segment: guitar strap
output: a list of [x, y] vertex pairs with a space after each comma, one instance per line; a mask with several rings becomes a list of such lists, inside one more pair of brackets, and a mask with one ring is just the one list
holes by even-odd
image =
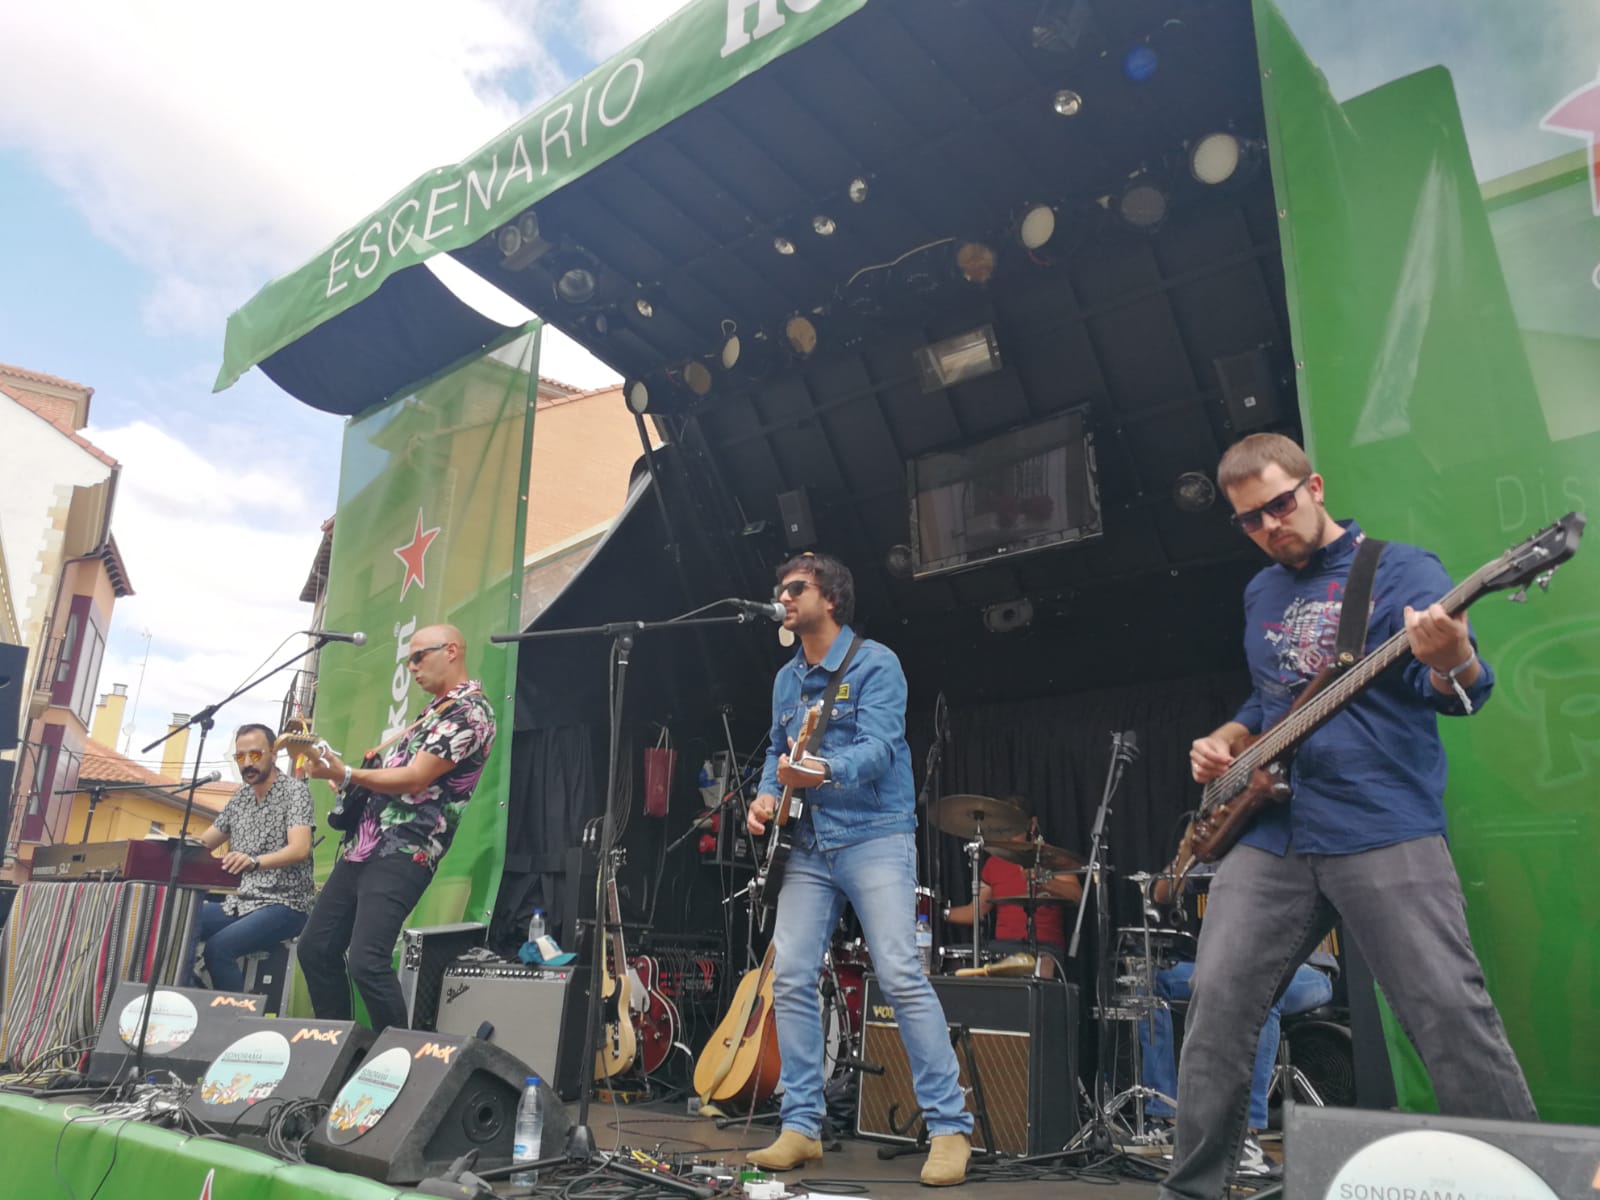
[[1372, 589], [1379, 560], [1387, 542], [1366, 536], [1358, 546], [1344, 589], [1340, 620], [1336, 636], [1335, 657], [1340, 670], [1348, 668], [1364, 655], [1370, 611]]
[[811, 738], [811, 744], [820, 747], [822, 736], [832, 716], [838, 697], [838, 691], [844, 675], [864, 640], [860, 634], [855, 634], [852, 641], [839, 665], [830, 675], [821, 694], [827, 700]]

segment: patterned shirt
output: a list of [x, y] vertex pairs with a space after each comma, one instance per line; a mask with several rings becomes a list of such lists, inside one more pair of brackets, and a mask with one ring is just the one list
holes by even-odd
[[[212, 825], [226, 835], [230, 850], [258, 857], [285, 849], [290, 827], [315, 825], [313, 802], [307, 783], [279, 772], [265, 795], [259, 798], [250, 783], [239, 787]], [[313, 867], [311, 855], [289, 866], [255, 869], [240, 875], [237, 892], [224, 900], [223, 907], [230, 915], [241, 916], [278, 903], [301, 912], [309, 912], [313, 902]]]
[[383, 754], [380, 768], [407, 767], [419, 753], [428, 752], [453, 764], [448, 771], [418, 792], [398, 795], [374, 794], [364, 813], [354, 843], [344, 857], [356, 863], [378, 857], [404, 854], [434, 871], [450, 844], [463, 812], [481, 776], [496, 735], [495, 716], [479, 681], [467, 680], [432, 702], [404, 736]]

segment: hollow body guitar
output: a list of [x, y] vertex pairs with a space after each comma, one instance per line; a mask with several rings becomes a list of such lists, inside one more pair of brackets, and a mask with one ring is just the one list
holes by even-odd
[[683, 1026], [676, 1006], [662, 989], [660, 965], [649, 956], [635, 956], [631, 963], [640, 993], [634, 999], [640, 1062], [645, 1075], [654, 1074], [665, 1064]]
[[[1386, 670], [1410, 656], [1410, 644], [1403, 629], [1349, 667], [1325, 669], [1309, 682], [1288, 713], [1269, 729], [1245, 744], [1225, 772], [1205, 786], [1202, 801], [1170, 869], [1173, 876], [1169, 904], [1182, 894], [1184, 880], [1196, 862], [1216, 862], [1229, 852], [1265, 805], [1290, 799], [1289, 766], [1294, 751], [1313, 733], [1352, 702]], [[1530, 582], [1546, 588], [1554, 569], [1575, 555], [1585, 523], [1584, 515], [1572, 513], [1489, 561], [1438, 601], [1453, 617], [1489, 592], [1520, 588], [1516, 599], [1524, 599]]]

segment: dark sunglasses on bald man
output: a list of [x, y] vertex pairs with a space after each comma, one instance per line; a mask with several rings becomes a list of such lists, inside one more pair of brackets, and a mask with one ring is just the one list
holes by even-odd
[[408, 657], [409, 663], [413, 666], [419, 665], [427, 655], [445, 647], [449, 643], [437, 643], [432, 645], [415, 650]]
[[1277, 495], [1259, 507], [1234, 514], [1230, 519], [1235, 526], [1248, 533], [1254, 533], [1262, 528], [1264, 515], [1269, 515], [1278, 521], [1297, 511], [1298, 503], [1297, 491], [1309, 481], [1309, 475], [1300, 480], [1294, 487]]

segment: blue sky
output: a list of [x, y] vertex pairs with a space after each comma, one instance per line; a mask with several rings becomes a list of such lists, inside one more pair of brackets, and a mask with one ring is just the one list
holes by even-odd
[[[288, 0], [266, 9], [172, 0], [130, 6], [109, 0], [58, 0], [50, 5], [0, 5], [0, 44], [8, 48], [8, 70], [0, 75], [0, 360], [94, 387], [89, 438], [123, 463], [114, 527], [137, 596], [118, 604], [99, 690], [120, 682], [140, 691], [137, 725], [124, 735], [134, 751], [161, 734], [172, 711], [192, 711], [232, 690], [310, 615], [297, 598], [319, 542], [319, 523], [334, 511], [342, 421], [299, 405], [256, 371], [224, 393], [212, 395], [227, 316], [270, 279], [307, 261], [330, 239], [426, 170], [456, 160], [677, 9], [680, 0], [463, 0], [445, 7], [417, 0]], [[224, 712], [205, 758], [221, 768], [232, 728], [248, 720], [275, 720], [284, 689], [273, 683]], [[614, 378], [576, 346], [548, 337], [541, 372], [590, 387]]]

